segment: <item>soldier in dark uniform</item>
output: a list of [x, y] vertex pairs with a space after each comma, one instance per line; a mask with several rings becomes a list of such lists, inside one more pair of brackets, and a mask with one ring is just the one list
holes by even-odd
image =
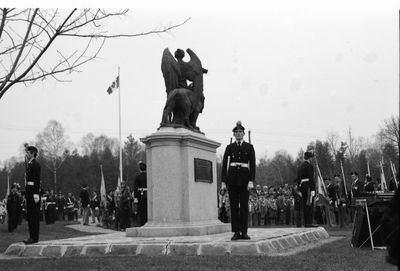
[[228, 187], [229, 198], [231, 206], [231, 228], [234, 234], [230, 240], [235, 240], [242, 239], [247, 240], [251, 238], [247, 235], [248, 225], [248, 210], [249, 191], [247, 190], [254, 188], [255, 170], [256, 172], [255, 159], [255, 152], [253, 147], [250, 143], [244, 142], [243, 138], [245, 129], [242, 125], [239, 120], [233, 129], [234, 137], [236, 138], [236, 142], [229, 144], [226, 148], [223, 159], [222, 169], [221, 188], [223, 189]]
[[120, 193], [119, 206], [118, 204], [119, 210], [119, 218], [121, 232], [126, 230], [126, 228], [130, 227], [130, 199], [131, 195], [129, 187], [127, 186], [125, 181], [122, 180], [121, 183]]
[[8, 232], [13, 232], [16, 228], [17, 230], [19, 214], [18, 209], [20, 208], [21, 204], [21, 197], [18, 195], [17, 190], [17, 184], [15, 183], [11, 186], [11, 190], [10, 193], [7, 198], [7, 203], [8, 225]]
[[302, 225], [302, 221], [304, 217], [303, 210], [304, 210], [303, 205], [302, 194], [299, 189], [298, 184], [299, 183], [297, 179], [296, 180], [295, 178], [294, 183], [292, 190], [292, 195], [294, 199], [294, 212], [295, 222], [297, 227], [301, 227]]
[[147, 221], [148, 217], [147, 210], [147, 179], [146, 164], [140, 160], [139, 165], [140, 173], [135, 177], [134, 190], [134, 202], [137, 202], [138, 206], [138, 208], [139, 226], [143, 226]]
[[372, 177], [368, 175], [366, 177], [365, 187], [364, 185], [364, 190], [367, 192], [375, 192], [376, 190], [376, 185], [372, 179]]
[[313, 152], [307, 151], [304, 154], [304, 161], [300, 165], [297, 170], [298, 184], [299, 189], [302, 195], [303, 204], [302, 204], [304, 216], [304, 222], [306, 227], [310, 227], [314, 226], [313, 223], [313, 202], [315, 194], [315, 190], [314, 169], [312, 163], [311, 165], [311, 160], [314, 156]]
[[57, 220], [65, 220], [65, 216], [66, 200], [64, 196], [65, 195], [62, 195], [61, 191], [60, 191], [57, 198], [56, 197], [57, 207]]
[[28, 161], [26, 171], [26, 180], [25, 193], [27, 208], [27, 218], [29, 230], [29, 239], [22, 241], [26, 244], [38, 243], [39, 237], [40, 213], [40, 178], [41, 170], [40, 165], [35, 159], [38, 151], [36, 147], [32, 146], [26, 146], [26, 160]]
[[351, 194], [352, 198], [355, 197], [361, 196], [364, 192], [364, 182], [358, 178], [358, 173], [356, 172], [351, 172], [352, 183], [351, 186]]
[[54, 192], [54, 190], [50, 190], [50, 192], [48, 196], [47, 197], [45, 204], [47, 211], [47, 215], [46, 224], [54, 224], [56, 219], [56, 198]]

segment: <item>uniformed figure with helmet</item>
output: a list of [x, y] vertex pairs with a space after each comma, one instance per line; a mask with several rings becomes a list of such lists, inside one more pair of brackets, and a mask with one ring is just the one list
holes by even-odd
[[226, 148], [223, 159], [222, 170], [221, 187], [223, 188], [227, 186], [228, 190], [231, 207], [231, 228], [234, 234], [230, 240], [235, 240], [242, 239], [247, 240], [251, 238], [247, 235], [248, 223], [248, 210], [249, 191], [247, 190], [254, 188], [255, 170], [256, 172], [255, 159], [255, 153], [253, 145], [243, 140], [245, 128], [242, 125], [240, 121], [238, 121], [236, 126], [232, 129], [236, 142], [229, 144]]
[[32, 146], [27, 146], [25, 152], [26, 150], [26, 160], [28, 161], [26, 169], [26, 176], [25, 193], [27, 208], [27, 217], [29, 232], [29, 239], [23, 241], [26, 244], [37, 243], [39, 239], [40, 212], [40, 177], [41, 171], [40, 164], [36, 160], [37, 153], [38, 151], [36, 147]]
[[304, 222], [306, 227], [314, 226], [313, 223], [313, 202], [315, 194], [315, 186], [316, 186], [314, 178], [314, 169], [312, 163], [311, 165], [311, 160], [314, 156], [313, 152], [307, 151], [304, 154], [304, 161], [300, 165], [297, 170], [298, 184], [299, 189], [302, 195], [302, 204], [304, 216]]

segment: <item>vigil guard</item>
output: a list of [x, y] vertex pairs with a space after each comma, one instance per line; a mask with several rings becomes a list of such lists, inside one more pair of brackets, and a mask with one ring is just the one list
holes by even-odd
[[231, 208], [231, 229], [234, 234], [231, 239], [232, 240], [242, 239], [247, 240], [251, 238], [247, 235], [248, 226], [248, 219], [249, 205], [248, 207], [249, 194], [248, 190], [254, 188], [255, 170], [256, 172], [255, 159], [255, 153], [253, 145], [243, 140], [245, 128], [242, 125], [239, 120], [236, 125], [232, 130], [237, 141], [228, 145], [226, 148], [223, 159], [221, 185], [222, 190], [228, 186], [229, 197]]

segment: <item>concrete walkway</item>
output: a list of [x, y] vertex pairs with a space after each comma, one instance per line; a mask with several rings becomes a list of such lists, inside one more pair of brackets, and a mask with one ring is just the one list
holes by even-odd
[[[148, 238], [140, 237], [126, 237], [126, 232], [118, 232], [112, 231], [113, 233], [72, 238], [59, 240], [43, 241], [30, 245], [26, 245], [22, 243], [16, 243], [9, 246], [5, 253], [4, 258], [27, 257], [62, 257], [85, 256], [128, 255], [148, 255], [152, 256], [163, 255], [267, 255], [269, 256], [287, 254], [305, 250], [336, 239], [331, 238], [324, 228], [319, 227], [317, 228], [253, 228], [249, 229], [250, 240], [230, 241], [232, 233], [224, 233], [211, 235], [197, 236], [159, 237]], [[81, 229], [94, 231], [93, 226], [73, 225]]]
[[114, 233], [118, 232], [110, 229], [107, 229], [100, 227], [98, 223], [91, 223], [91, 221], [89, 221], [89, 225], [84, 225], [82, 224], [82, 220], [81, 218], [78, 220], [79, 224], [67, 225], [65, 226], [82, 232], [93, 233]]

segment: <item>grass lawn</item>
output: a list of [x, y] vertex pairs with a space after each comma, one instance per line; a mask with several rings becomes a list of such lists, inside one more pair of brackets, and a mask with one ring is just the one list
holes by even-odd
[[[142, 256], [93, 258], [83, 257], [52, 259], [28, 259], [0, 260], [0, 270], [72, 270], [192, 270], [297, 270], [330, 270], [334, 271], [345, 270], [397, 270], [397, 268], [386, 263], [385, 259], [386, 251], [378, 250], [372, 252], [369, 248], [359, 249], [353, 249], [350, 245], [351, 227], [343, 229], [327, 229], [331, 236], [345, 236], [345, 238], [292, 256], [278, 257], [256, 256], [192, 256], [188, 257], [180, 256], [164, 256], [152, 257]], [[72, 237], [86, 235], [61, 226], [65, 224], [58, 221], [55, 225], [41, 225], [41, 240]], [[27, 230], [25, 224], [16, 233], [8, 234], [4, 225], [0, 225], [0, 251], [4, 251], [8, 244], [21, 240], [26, 237]]]

